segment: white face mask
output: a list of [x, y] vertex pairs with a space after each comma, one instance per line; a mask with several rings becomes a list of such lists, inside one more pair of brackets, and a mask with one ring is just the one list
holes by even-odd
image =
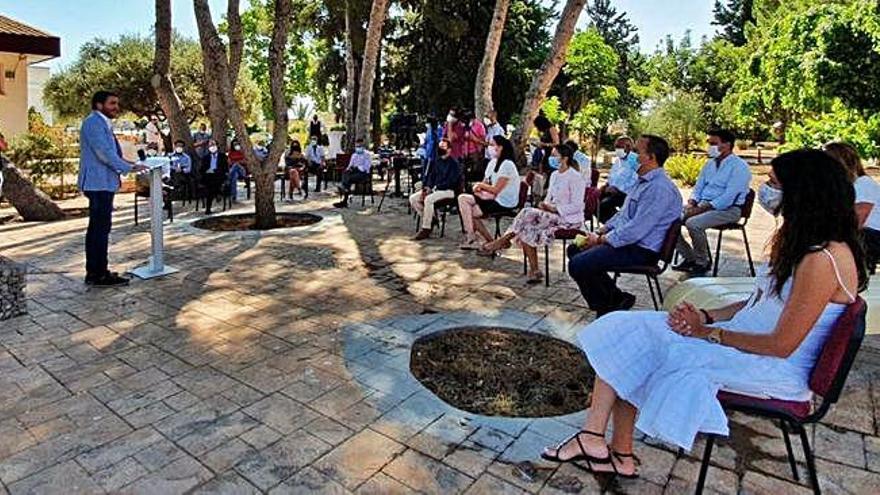
[[492, 125], [493, 122], [492, 121], [490, 118], [486, 117], [483, 121], [485, 125], [490, 126], [488, 125]]
[[758, 193], [758, 200], [760, 205], [769, 213], [774, 216], [778, 216], [780, 213], [783, 197], [783, 191], [774, 187], [767, 183], [765, 183], [760, 186]]
[[708, 156], [713, 159], [719, 157], [721, 153], [719, 147], [716, 145], [711, 145], [708, 150]]
[[213, 154], [213, 153], [217, 153], [218, 149], [218, 147], [216, 146], [210, 146], [209, 148], [209, 152]]
[[623, 148], [616, 148], [615, 150], [615, 154], [617, 158], [621, 159], [625, 158], [627, 154], [625, 149]]
[[449, 114], [446, 119], [447, 123], [453, 123], [457, 121], [457, 119], [451, 114]]
[[175, 149], [175, 153], [180, 154], [182, 154], [184, 150], [184, 148], [182, 147], [176, 147]]
[[156, 150], [152, 149], [147, 149], [146, 152], [147, 155], [150, 156], [154, 156], [157, 154]]
[[233, 149], [237, 151], [241, 150], [241, 146], [237, 144], [233, 146]]

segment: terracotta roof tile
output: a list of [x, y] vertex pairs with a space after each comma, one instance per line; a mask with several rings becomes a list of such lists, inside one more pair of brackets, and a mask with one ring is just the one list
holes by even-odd
[[53, 36], [45, 32], [7, 17], [0, 14], [0, 33], [27, 36], [52, 38]]

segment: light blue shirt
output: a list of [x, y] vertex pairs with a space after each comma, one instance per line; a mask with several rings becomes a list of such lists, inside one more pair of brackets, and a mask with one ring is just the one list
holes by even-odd
[[605, 226], [607, 243], [613, 247], [621, 247], [635, 244], [655, 252], [660, 252], [669, 227], [681, 216], [682, 196], [663, 168], [657, 168], [638, 178], [636, 186], [628, 195], [620, 211], [609, 220]]
[[718, 166], [715, 159], [710, 159], [702, 169], [690, 199], [698, 203], [709, 202], [715, 210], [725, 210], [734, 206], [741, 206], [748, 192], [752, 177], [749, 165], [738, 156], [730, 154]]
[[319, 164], [324, 160], [324, 151], [322, 146], [318, 145], [313, 145], [309, 144], [306, 149], [306, 156], [310, 163]]
[[364, 173], [369, 173], [371, 168], [371, 159], [370, 154], [366, 151], [360, 153], [353, 153], [350, 160], [349, 164], [348, 169], [356, 169]]
[[210, 157], [210, 162], [209, 167], [207, 171], [207, 173], [215, 173], [217, 169], [218, 154], [216, 153], [212, 153]]
[[190, 156], [185, 153], [175, 153], [171, 155], [171, 159], [177, 169], [184, 173], [190, 173], [192, 169]]
[[120, 184], [120, 175], [130, 173], [131, 165], [121, 157], [121, 151], [110, 126], [109, 119], [99, 112], [94, 111], [82, 121], [80, 135], [80, 166], [78, 178], [78, 188], [82, 191], [105, 191], [114, 192], [118, 191]]
[[614, 163], [609, 173], [607, 184], [617, 189], [626, 194], [630, 193], [638, 181], [638, 176], [636, 172], [640, 166], [638, 160], [638, 153], [630, 152], [627, 156], [622, 159], [616, 158]]

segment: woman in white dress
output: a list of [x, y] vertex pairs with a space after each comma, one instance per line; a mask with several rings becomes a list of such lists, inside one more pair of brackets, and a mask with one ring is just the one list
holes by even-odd
[[[638, 476], [633, 450], [633, 428], [690, 451], [697, 433], [728, 435], [727, 418], [716, 396], [720, 389], [786, 400], [807, 400], [811, 395], [808, 379], [830, 329], [867, 280], [857, 230], [853, 189], [842, 167], [823, 151], [803, 150], [780, 155], [773, 161], [769, 181], [760, 188], [759, 201], [766, 210], [785, 219], [773, 237], [769, 265], [757, 280], [755, 290], [750, 299], [719, 309], [699, 309], [683, 302], [671, 312], [616, 312], [602, 317], [579, 333], [579, 342], [596, 373], [589, 414], [582, 431], [555, 447], [546, 449], [541, 457], [558, 462], [586, 461], [585, 469], [628, 477]], [[607, 446], [604, 436], [610, 419], [613, 423], [612, 443]]]
[[877, 205], [880, 200], [880, 185], [866, 173], [857, 150], [850, 145], [844, 143], [835, 142], [826, 145], [824, 149], [830, 155], [838, 160], [847, 170], [855, 190], [855, 209], [864, 242], [869, 269], [874, 272], [877, 263], [880, 259], [880, 209]]

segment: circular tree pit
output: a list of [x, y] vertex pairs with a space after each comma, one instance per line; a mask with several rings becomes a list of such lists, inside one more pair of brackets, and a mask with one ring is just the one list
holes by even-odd
[[[221, 215], [204, 218], [193, 222], [193, 226], [200, 229], [222, 232], [254, 230], [267, 230], [255, 228], [255, 214], [250, 214], [239, 214]], [[306, 213], [276, 213], [276, 225], [271, 229], [282, 229], [308, 226], [319, 222], [323, 219], [317, 215]]]
[[543, 417], [569, 414], [583, 410], [588, 405], [594, 374], [582, 351], [574, 345], [552, 337], [519, 330], [488, 327], [462, 327], [424, 336], [414, 343], [411, 356], [411, 371], [420, 382], [444, 401], [460, 409], [473, 413], [490, 416], [523, 417]]

